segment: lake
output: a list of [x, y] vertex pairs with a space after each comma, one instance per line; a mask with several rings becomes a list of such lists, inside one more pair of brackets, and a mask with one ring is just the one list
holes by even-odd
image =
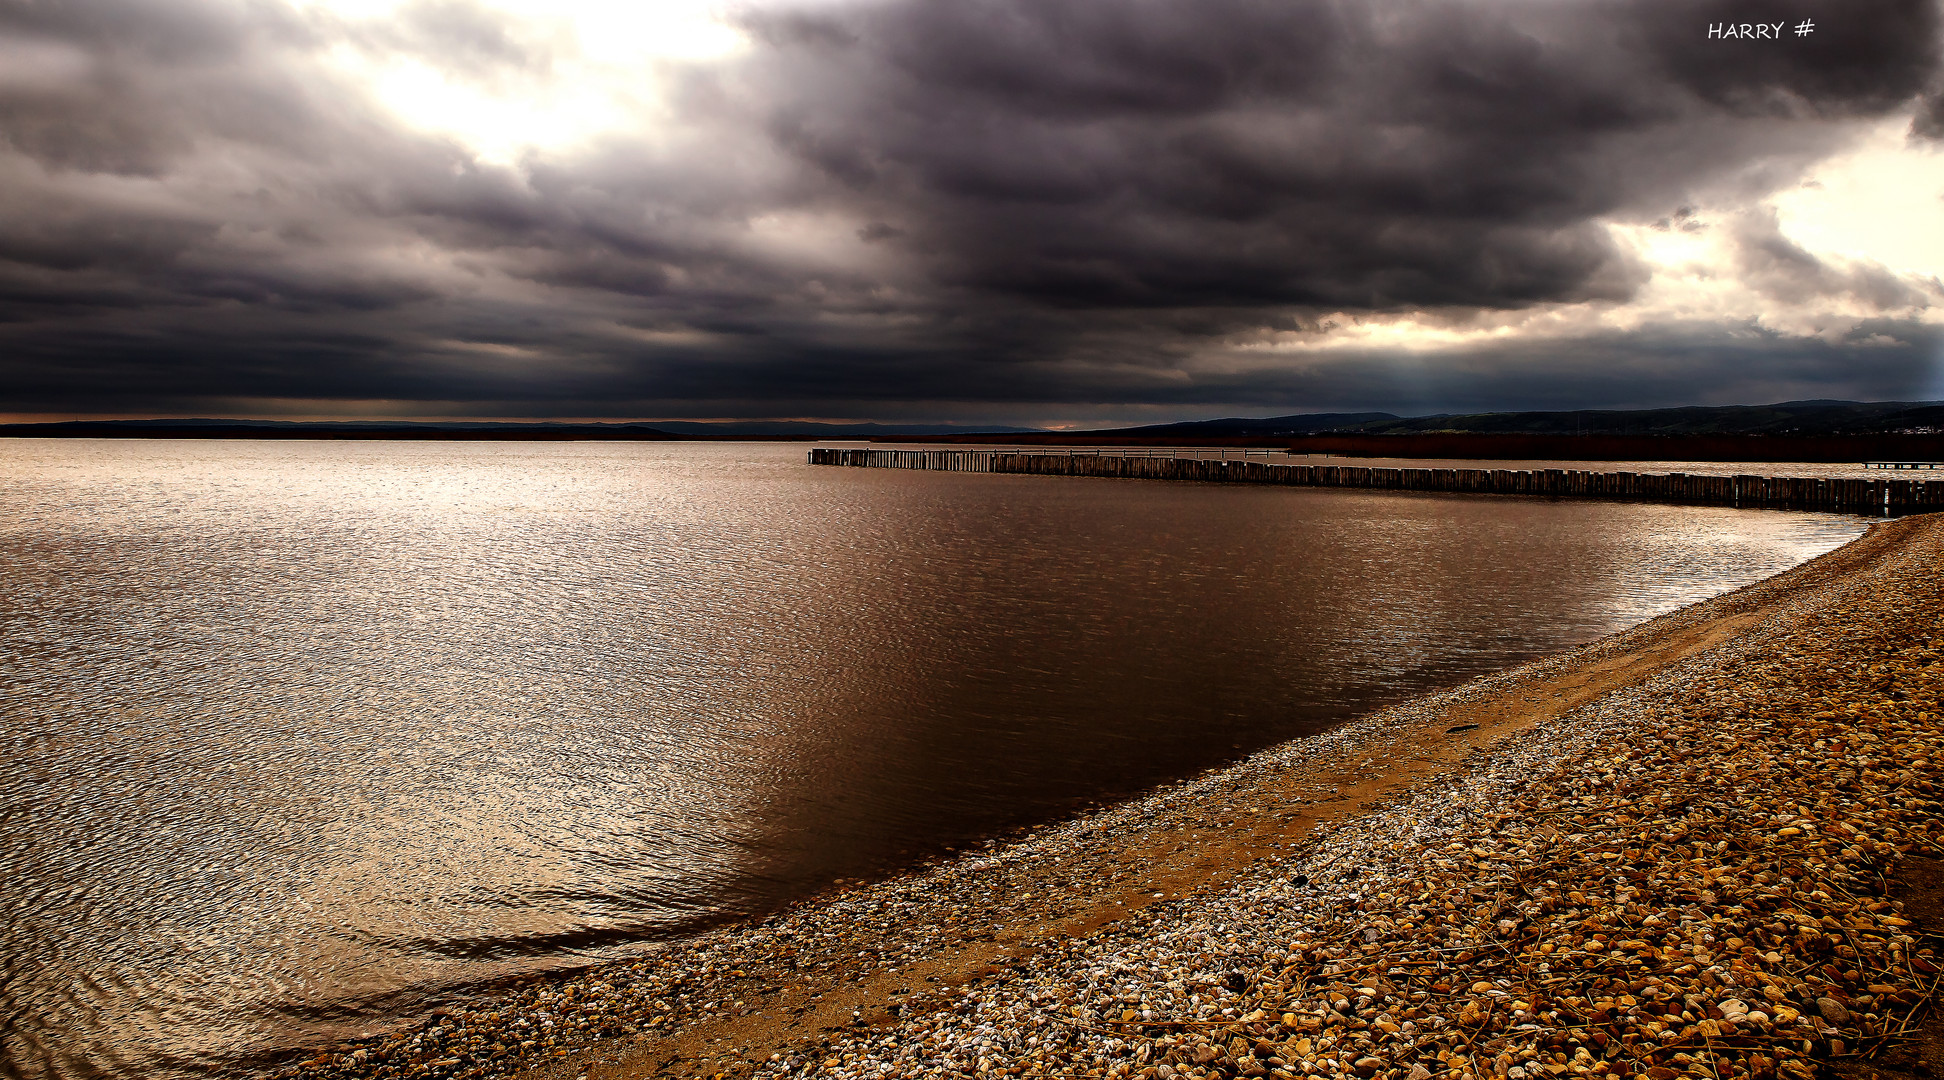
[[605, 444], [0, 440], [0, 881], [0, 1073], [24, 1077], [163, 1076], [255, 1069], [277, 1049], [377, 1027], [507, 975], [592, 962], [809, 895], [835, 879], [881, 873], [1019, 824], [1047, 820], [1324, 729], [1387, 704], [1588, 640], [1776, 573], [1856, 537], [1863, 521], [1822, 515], [1693, 507], [807, 467], [804, 444]]

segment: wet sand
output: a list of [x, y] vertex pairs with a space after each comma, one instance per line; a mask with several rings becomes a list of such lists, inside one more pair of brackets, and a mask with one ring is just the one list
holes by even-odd
[[1863, 539], [1777, 577], [1561, 655], [1430, 696], [1157, 792], [885, 881], [858, 884], [766, 920], [667, 945], [643, 959], [512, 988], [493, 1002], [320, 1054], [290, 1071], [302, 1076], [579, 1077], [760, 1075], [1451, 1076], [1811, 1075], [1923, 1049], [1919, 1011], [1936, 991], [1935, 944], [1888, 893], [1902, 872], [1920, 901], [1926, 855], [1938, 855], [1939, 667], [1944, 521], [1915, 518], [1878, 527]]

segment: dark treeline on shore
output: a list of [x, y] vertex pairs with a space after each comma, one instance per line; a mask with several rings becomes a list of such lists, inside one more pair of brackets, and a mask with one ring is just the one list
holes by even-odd
[[465, 425], [353, 423], [298, 423], [264, 424], [199, 421], [166, 422], [76, 421], [59, 423], [0, 425], [0, 437], [185, 439], [300, 440], [510, 441], [666, 441], [680, 437], [645, 425]]
[[996, 434], [1029, 429], [941, 425], [832, 424], [784, 421], [732, 422], [675, 421], [602, 423], [439, 421], [284, 421], [191, 418], [187, 419], [101, 420], [0, 424], [0, 437], [67, 438], [127, 438], [506, 441], [646, 441], [696, 439], [751, 440], [812, 440], [822, 438], [933, 437], [965, 432]]
[[992, 425], [844, 423], [788, 421], [508, 422], [472, 421], [304, 421], [190, 418], [0, 424], [0, 437], [180, 438], [376, 440], [635, 441], [690, 439], [837, 439], [1030, 445], [1248, 446], [1350, 456], [1507, 459], [1855, 462], [1867, 460], [1936, 460], [1944, 457], [1944, 403], [1807, 401], [1765, 405], [1617, 411], [1519, 412], [1403, 417], [1380, 412], [1302, 414], [1258, 419], [1232, 418], [1127, 428], [1053, 431]]

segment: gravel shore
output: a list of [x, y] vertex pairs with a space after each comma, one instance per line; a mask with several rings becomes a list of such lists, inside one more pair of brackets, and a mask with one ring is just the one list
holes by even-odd
[[286, 1070], [290, 1077], [959, 1076], [1478, 1078], [1899, 1075], [1944, 1069], [1930, 1012], [1940, 991], [1937, 890], [1943, 743], [1944, 521], [1913, 517], [1803, 567], [1576, 651], [1423, 699], [1103, 811], [878, 883], [863, 883], [763, 921], [668, 945], [639, 960], [522, 986], [391, 1035], [332, 1048]]

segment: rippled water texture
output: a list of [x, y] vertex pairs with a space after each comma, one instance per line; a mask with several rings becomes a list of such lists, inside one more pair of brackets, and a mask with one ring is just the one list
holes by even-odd
[[1763, 577], [1855, 536], [1858, 521], [1776, 512], [806, 467], [802, 445], [390, 444], [0, 441], [0, 877], [6, 893], [0, 930], [0, 1067], [17, 1076], [196, 1073], [424, 1007], [432, 995], [512, 972], [601, 957], [965, 839], [1152, 784]]

